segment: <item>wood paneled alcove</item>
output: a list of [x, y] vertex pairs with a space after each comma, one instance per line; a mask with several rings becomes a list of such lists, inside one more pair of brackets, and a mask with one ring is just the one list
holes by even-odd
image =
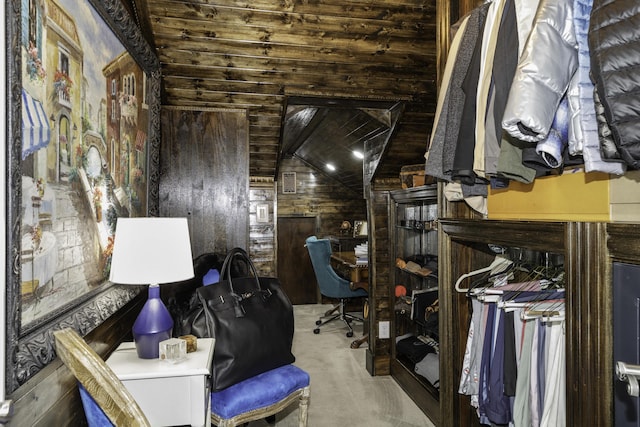
[[[159, 212], [168, 215], [185, 215], [191, 218], [191, 230], [198, 251], [223, 250], [235, 244], [247, 245], [262, 274], [277, 274], [277, 218], [314, 218], [317, 234], [334, 234], [343, 219], [353, 220], [376, 216], [377, 234], [382, 237], [386, 228], [385, 189], [398, 188], [400, 167], [422, 162], [437, 100], [437, 71], [440, 63], [438, 8], [449, 2], [432, 0], [354, 1], [249, 1], [121, 0], [126, 10], [158, 57], [161, 66], [162, 130], [165, 137], [179, 129], [169, 128], [181, 111], [216, 111], [215, 122], [229, 126], [207, 135], [213, 138], [163, 138], [159, 162]], [[281, 159], [279, 150], [284, 110], [288, 97], [403, 102], [403, 112], [388, 141], [367, 159], [367, 179], [377, 184], [368, 193], [354, 194], [295, 158]], [[80, 425], [84, 422], [73, 382], [66, 378], [60, 365], [51, 364], [14, 393], [16, 412], [11, 425]], [[116, 329], [106, 324], [92, 332], [91, 341], [101, 345], [103, 357], [126, 335], [131, 323], [130, 315], [121, 316]], [[281, 172], [296, 172], [299, 185], [297, 195], [283, 195], [280, 180]], [[258, 222], [257, 206], [268, 205], [268, 222]], [[383, 375], [385, 351], [382, 341], [375, 351]], [[226, 151], [214, 151], [209, 141], [217, 140], [229, 144]], [[223, 183], [211, 181], [222, 172], [234, 175]], [[223, 156], [244, 153], [240, 163]], [[217, 217], [214, 226], [202, 218], [212, 213]], [[233, 145], [242, 137], [246, 148]], [[229, 194], [233, 204], [221, 205]], [[379, 296], [383, 301], [386, 291], [383, 284]], [[384, 257], [384, 245], [379, 246], [379, 255]], [[237, 120], [240, 111], [246, 125]]]
[[[437, 101], [438, 74], [446, 57], [450, 25], [479, 2], [471, 0], [378, 0], [258, 1], [204, 0], [121, 0], [159, 58], [162, 77], [163, 148], [159, 159], [160, 213], [189, 216], [198, 251], [223, 251], [234, 245], [246, 245], [262, 274], [279, 274], [281, 261], [278, 257], [278, 218], [312, 218], [315, 232], [324, 236], [336, 232], [342, 220], [366, 218], [369, 223], [371, 263], [370, 337], [365, 366], [372, 375], [390, 374], [390, 341], [377, 338], [377, 323], [392, 319], [389, 241], [390, 192], [400, 188], [399, 174], [401, 166], [422, 163]], [[464, 348], [463, 335], [468, 319], [465, 301], [448, 286], [461, 274], [488, 261], [473, 245], [486, 242], [562, 252], [568, 263], [567, 425], [612, 426], [612, 399], [610, 266], [613, 259], [640, 264], [637, 248], [637, 226], [571, 222], [489, 221], [476, 218], [460, 205], [440, 202], [442, 219], [439, 234], [441, 267], [441, 347], [448, 357], [441, 357], [440, 425], [478, 425], [465, 399], [456, 390]], [[280, 146], [284, 113], [289, 97], [403, 102], [403, 112], [388, 141], [365, 156], [365, 191], [355, 194], [297, 158], [281, 157]], [[10, 426], [84, 425], [75, 384], [59, 363], [52, 363], [13, 394], [16, 411]], [[133, 301], [86, 337], [106, 357], [126, 335], [143, 298]], [[209, 119], [219, 125], [214, 132], [204, 132], [195, 137], [167, 137], [177, 129], [166, 128], [179, 121], [180, 111], [187, 111], [196, 124], [200, 112], [209, 112]], [[283, 194], [281, 173], [296, 172], [297, 193]], [[267, 205], [267, 221], [258, 220], [257, 207]], [[212, 215], [217, 219], [214, 226], [205, 220]]]

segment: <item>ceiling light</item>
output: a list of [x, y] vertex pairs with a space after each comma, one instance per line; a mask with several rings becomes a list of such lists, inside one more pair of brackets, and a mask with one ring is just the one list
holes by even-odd
[[334, 171], [336, 170], [335, 166], [333, 164], [329, 163], [326, 164], [326, 169], [333, 172]]
[[364, 155], [361, 151], [357, 150], [353, 150], [352, 153], [355, 157], [362, 160], [363, 158], [364, 160]]

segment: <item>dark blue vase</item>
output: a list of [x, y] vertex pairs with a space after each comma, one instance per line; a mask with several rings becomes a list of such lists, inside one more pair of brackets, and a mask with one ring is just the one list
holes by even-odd
[[132, 331], [139, 359], [153, 359], [159, 357], [159, 343], [172, 337], [173, 319], [160, 297], [160, 290], [158, 285], [149, 285], [148, 298], [133, 326]]

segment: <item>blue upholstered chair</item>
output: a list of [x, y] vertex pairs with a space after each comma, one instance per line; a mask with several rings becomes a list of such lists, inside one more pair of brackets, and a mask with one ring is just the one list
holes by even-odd
[[[89, 427], [108, 427], [117, 426], [146, 427], [150, 425], [146, 417], [130, 393], [109, 367], [72, 328], [54, 332], [57, 354], [78, 381], [80, 395]], [[218, 392], [211, 393], [211, 422], [219, 427], [229, 427], [255, 420], [272, 417], [295, 402], [299, 404], [299, 427], [306, 427], [310, 389], [310, 378], [307, 372], [293, 365], [286, 365], [255, 376]]]
[[299, 410], [299, 427], [305, 427], [307, 423], [308, 406], [310, 390], [310, 379], [308, 373], [293, 365], [285, 365], [250, 378], [220, 391], [211, 393], [211, 422], [219, 427], [232, 427], [255, 420], [271, 417], [295, 402], [298, 402]]
[[316, 277], [320, 293], [325, 297], [339, 300], [339, 304], [337, 313], [326, 316], [315, 322], [318, 328], [314, 329], [314, 333], [319, 333], [321, 326], [338, 319], [342, 320], [348, 328], [347, 337], [353, 337], [353, 329], [350, 323], [354, 320], [363, 321], [362, 317], [355, 316], [347, 313], [345, 307], [348, 299], [367, 297], [369, 293], [363, 288], [352, 289], [352, 283], [338, 275], [332, 267], [330, 261], [332, 251], [329, 239], [319, 239], [315, 236], [311, 236], [306, 239], [306, 247], [308, 251]]
[[78, 382], [78, 386], [82, 403], [87, 421], [88, 427], [116, 427], [111, 421], [104, 411], [84, 387], [81, 383]]
[[57, 355], [69, 369], [78, 381], [82, 401], [89, 427], [118, 426], [150, 426], [146, 417], [130, 393], [109, 367], [91, 347], [71, 328], [54, 331]]

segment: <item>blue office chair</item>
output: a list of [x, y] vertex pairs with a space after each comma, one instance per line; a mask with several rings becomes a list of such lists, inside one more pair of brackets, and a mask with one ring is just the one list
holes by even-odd
[[363, 288], [352, 289], [353, 284], [349, 281], [339, 276], [331, 266], [330, 261], [332, 251], [329, 239], [319, 239], [315, 236], [311, 236], [306, 239], [306, 247], [309, 253], [319, 288], [321, 294], [328, 298], [338, 299], [339, 303], [337, 312], [327, 319], [322, 318], [315, 322], [318, 328], [314, 329], [314, 333], [318, 334], [320, 331], [320, 327], [334, 320], [339, 319], [343, 321], [348, 328], [347, 337], [353, 337], [353, 329], [350, 323], [354, 320], [363, 321], [362, 317], [352, 315], [346, 312], [345, 307], [346, 303], [349, 299], [367, 297], [369, 293]]

